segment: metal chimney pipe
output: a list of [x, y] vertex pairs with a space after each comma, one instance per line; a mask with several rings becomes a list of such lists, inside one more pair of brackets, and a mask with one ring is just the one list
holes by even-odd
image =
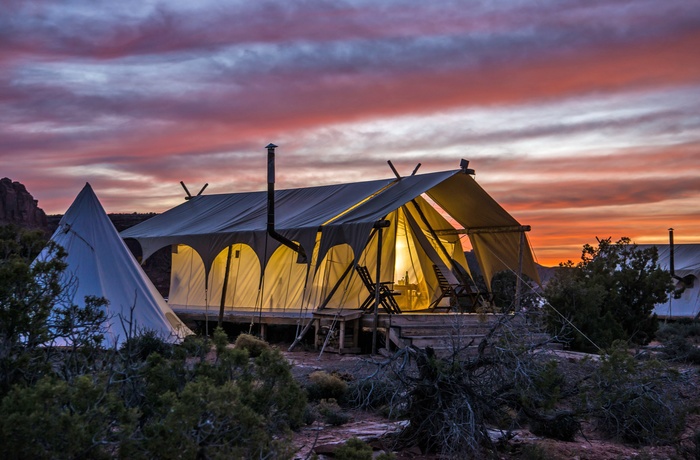
[[275, 196], [275, 151], [276, 145], [271, 143], [266, 146], [268, 154], [268, 181], [267, 204], [267, 232], [269, 236], [298, 253], [297, 263], [306, 263], [308, 259], [303, 248], [299, 245], [275, 231]]
[[669, 263], [670, 273], [673, 278], [675, 278], [674, 252], [674, 240], [673, 233], [674, 229], [673, 228], [669, 228], [669, 244], [670, 248]]
[[271, 143], [266, 146], [268, 159], [267, 158], [268, 168], [267, 179], [268, 183], [267, 202], [267, 232], [274, 232], [274, 224], [275, 222], [274, 217], [275, 213], [274, 206], [275, 180], [275, 151], [276, 145]]

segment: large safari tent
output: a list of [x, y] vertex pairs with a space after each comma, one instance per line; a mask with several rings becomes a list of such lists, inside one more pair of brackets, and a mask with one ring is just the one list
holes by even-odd
[[[660, 318], [670, 318], [677, 319], [684, 318], [697, 319], [700, 315], [700, 244], [656, 244], [659, 257], [658, 262], [661, 267], [671, 272], [673, 276], [674, 289], [665, 303], [656, 305], [654, 311]], [[642, 250], [653, 245], [637, 245]]]
[[373, 294], [358, 275], [358, 267], [366, 267], [373, 283], [382, 282], [393, 294], [401, 313], [412, 314], [431, 311], [446, 311], [451, 299], [440, 286], [438, 276], [451, 285], [476, 290], [465, 258], [462, 238], [468, 238], [487, 286], [496, 272], [510, 270], [538, 280], [533, 257], [522, 226], [478, 185], [464, 159], [461, 169], [362, 182], [274, 191], [274, 157], [271, 174], [268, 166], [268, 191], [258, 192], [200, 195], [121, 233], [122, 238], [134, 238], [140, 243], [144, 260], [161, 248], [171, 247], [172, 264], [169, 306], [179, 314], [203, 314], [212, 319], [247, 314], [250, 319], [264, 315], [311, 317], [311, 313], [320, 311], [356, 311], [364, 306], [368, 312], [374, 309]]

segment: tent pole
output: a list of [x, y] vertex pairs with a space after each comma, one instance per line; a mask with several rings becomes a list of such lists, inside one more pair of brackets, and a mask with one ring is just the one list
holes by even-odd
[[378, 227], [378, 234], [377, 256], [376, 269], [376, 276], [375, 280], [376, 284], [375, 291], [375, 300], [373, 316], [372, 348], [372, 355], [376, 355], [377, 351], [377, 340], [378, 318], [378, 308], [380, 300], [381, 274], [382, 237], [382, 227]]
[[[352, 269], [355, 264], [356, 259], [354, 257], [353, 259], [334, 287], [329, 294], [324, 300], [317, 308], [317, 310], [323, 310], [330, 300], [342, 283], [345, 277], [350, 273]], [[315, 321], [311, 320], [304, 328], [288, 349], [290, 353], [303, 338], [306, 334]], [[374, 235], [378, 231], [376, 226], [372, 231], [365, 246], [370, 243]]]
[[[317, 309], [318, 310], [324, 309], [331, 299], [344, 280], [350, 272], [355, 263], [354, 258], [339, 279], [327, 297]], [[295, 339], [288, 349], [289, 352], [294, 351], [293, 350], [303, 338], [314, 323], [313, 317], [307, 324], [301, 332]]]
[[372, 355], [376, 355], [377, 347], [378, 312], [380, 300], [381, 276], [382, 241], [382, 229], [390, 226], [390, 221], [383, 219], [374, 223], [374, 227], [378, 232], [376, 272], [375, 300], [373, 316], [372, 351]]
[[516, 313], [520, 311], [521, 307], [521, 291], [523, 271], [523, 260], [525, 239], [525, 235], [524, 231], [520, 231], [519, 254], [519, 262], [517, 275], [516, 280], [515, 304], [514, 309]]
[[218, 326], [219, 328], [223, 327], [223, 320], [227, 290], [229, 279], [229, 273], [231, 264], [232, 252], [232, 245], [228, 246], [226, 265], [223, 283], [222, 290], [218, 320]]
[[317, 310], [321, 310], [325, 308], [344, 280], [351, 271], [355, 263], [355, 259], [353, 259], [338, 280], [322, 303], [317, 307]]
[[430, 224], [422, 210], [418, 204], [415, 199], [411, 200], [424, 224], [428, 229], [432, 237], [434, 238], [443, 254], [450, 262], [451, 268], [455, 275], [459, 277], [461, 281], [464, 286], [469, 286], [469, 281], [463, 277], [462, 270], [458, 270], [454, 260], [442, 243], [437, 233], [434, 229]]

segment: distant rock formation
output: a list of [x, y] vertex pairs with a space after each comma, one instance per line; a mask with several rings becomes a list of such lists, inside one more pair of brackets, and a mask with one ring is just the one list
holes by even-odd
[[46, 230], [48, 226], [47, 217], [44, 211], [38, 207], [38, 203], [28, 191], [24, 185], [18, 182], [14, 182], [8, 178], [2, 178], [0, 181], [0, 225], [14, 224], [23, 227], [43, 229]]

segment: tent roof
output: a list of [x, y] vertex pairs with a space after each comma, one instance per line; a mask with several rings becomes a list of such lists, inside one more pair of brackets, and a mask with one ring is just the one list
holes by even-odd
[[[83, 307], [85, 295], [103, 297], [108, 300], [105, 345], [119, 345], [126, 337], [125, 325], [132, 320], [134, 330], [153, 330], [167, 340], [176, 340], [191, 332], [174, 314], [163, 299], [126, 246], [106, 214], [90, 185], [86, 184], [62, 218], [51, 240], [63, 247], [67, 251], [65, 276], [73, 277], [76, 282], [73, 303]], [[37, 257], [40, 261], [50, 254], [45, 250]]]
[[[197, 196], [176, 207], [122, 232], [122, 238], [136, 238], [142, 246], [144, 260], [159, 248], [172, 244], [187, 244], [197, 250], [207, 267], [220, 251], [231, 244], [240, 242], [250, 244], [253, 248], [267, 243], [268, 251], [257, 254], [265, 261], [280, 243], [271, 239], [267, 240], [267, 192], [248, 192], [242, 193]], [[297, 241], [309, 252], [320, 229], [353, 225], [368, 228], [392, 211], [449, 177], [461, 171], [452, 171], [405, 177], [400, 180], [389, 179], [275, 191], [275, 229], [288, 238]]]
[[[310, 254], [319, 231], [322, 232], [320, 258], [335, 244], [348, 243], [358, 254], [367, 242], [367, 235], [374, 223], [425, 192], [464, 227], [511, 227], [519, 224], [480, 187], [472, 177], [461, 170], [452, 170], [404, 177], [355, 183], [282, 190], [275, 191], [275, 230], [287, 238], [298, 242]], [[122, 232], [122, 238], [136, 238], [141, 245], [144, 259], [162, 247], [174, 244], [184, 244], [193, 247], [200, 255], [208, 270], [217, 254], [230, 245], [236, 243], [250, 244], [264, 264], [280, 243], [267, 236], [267, 192], [244, 193], [197, 196], [176, 207]], [[494, 254], [495, 260], [503, 254]]]

